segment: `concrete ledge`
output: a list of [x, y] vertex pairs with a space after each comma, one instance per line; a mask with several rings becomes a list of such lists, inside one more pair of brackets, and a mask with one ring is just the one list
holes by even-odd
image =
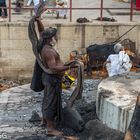
[[[51, 25], [49, 26], [55, 25], [59, 27], [60, 26], [73, 26], [80, 25], [93, 26], [94, 24], [94, 26], [98, 25], [96, 26], [101, 25], [99, 26], [110, 25], [110, 26], [112, 25], [125, 26], [123, 25], [130, 26], [136, 25], [140, 26], [140, 22], [109, 22], [105, 21], [99, 22], [101, 21], [96, 21], [96, 20], [92, 22], [83, 23], [71, 22], [58, 22], [60, 21], [53, 23], [55, 22], [51, 22], [43, 20], [42, 22], [46, 25]], [[19, 21], [21, 22], [0, 22], [0, 26], [15, 26], [19, 25], [17, 26], [21, 26], [25, 27], [28, 26], [29, 22], [28, 21], [26, 22]]]
[[122, 132], [125, 132], [128, 127], [132, 117], [136, 101], [138, 93], [139, 91], [140, 93], [140, 85], [139, 87], [140, 79], [140, 73], [129, 73], [129, 75], [125, 76], [119, 76], [111, 77], [104, 80], [99, 84], [98, 89], [96, 101], [96, 111], [98, 116], [101, 121], [109, 127], [114, 129], [119, 130]]

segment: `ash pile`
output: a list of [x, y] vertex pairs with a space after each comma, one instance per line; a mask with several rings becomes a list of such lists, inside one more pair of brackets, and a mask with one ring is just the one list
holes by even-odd
[[[85, 123], [85, 126], [83, 130], [81, 131], [76, 131], [70, 128], [66, 127], [58, 127], [59, 130], [63, 131], [65, 135], [70, 136], [75, 136], [79, 138], [81, 140], [112, 140], [113, 137], [113, 140], [123, 140], [124, 138], [124, 134], [121, 133], [121, 132], [114, 130], [111, 129], [101, 123], [96, 114], [96, 96], [98, 84], [102, 81], [98, 79], [95, 80], [91, 79], [89, 79], [84, 81], [84, 86], [83, 95], [82, 99], [76, 101], [74, 105], [74, 108], [79, 112]], [[36, 140], [36, 138], [39, 140], [59, 140], [63, 140], [63, 138], [50, 137], [46, 136], [46, 130], [44, 129], [39, 129], [35, 132], [37, 132], [37, 136], [35, 137], [28, 137], [20, 139], [21, 140], [25, 140], [23, 139], [30, 140]], [[69, 98], [73, 89], [72, 87], [71, 89], [67, 90], [63, 90], [62, 96], [63, 106], [65, 105], [65, 101]]]
[[[96, 97], [98, 84], [102, 81], [98, 79], [85, 79], [84, 82], [84, 86], [83, 95], [82, 99], [76, 101], [74, 105], [74, 108], [79, 112], [85, 123], [84, 129], [81, 131], [76, 131], [68, 127], [60, 127], [59, 125], [58, 129], [64, 132], [65, 135], [70, 136], [75, 136], [79, 138], [81, 140], [123, 140], [124, 138], [124, 134], [115, 130], [113, 130], [102, 124], [100, 120], [97, 118], [96, 111]], [[24, 135], [24, 137], [17, 138], [17, 140], [64, 140], [64, 138], [50, 137], [46, 135], [47, 129], [43, 127], [40, 127], [40, 121], [36, 122], [31, 122], [27, 124], [31, 127], [28, 129], [35, 129], [34, 133], [32, 135], [28, 136], [29, 135]], [[62, 97], [63, 102], [64, 104], [62, 105], [65, 105], [65, 102], [70, 96], [74, 87], [70, 88], [72, 89], [63, 90]], [[41, 115], [41, 108], [40, 104], [42, 103], [42, 99], [43, 95], [41, 92], [32, 102], [37, 102], [38, 106], [39, 115]], [[40, 117], [37, 119], [40, 120]]]
[[[96, 97], [98, 85], [101, 81], [100, 79], [86, 79], [88, 80], [84, 80], [84, 88], [82, 96], [82, 99], [78, 100], [75, 102], [74, 107], [79, 112], [83, 119], [85, 123], [85, 127], [83, 131], [79, 132], [70, 131], [72, 132], [74, 132], [70, 134], [73, 135], [74, 135], [80, 138], [80, 140], [117, 140], [123, 140], [124, 138], [124, 134], [120, 132], [109, 128], [105, 125], [101, 123], [101, 122], [98, 118], [96, 114]], [[62, 96], [63, 102], [65, 102], [65, 99], [68, 99], [70, 95], [71, 91], [65, 90], [64, 89]]]

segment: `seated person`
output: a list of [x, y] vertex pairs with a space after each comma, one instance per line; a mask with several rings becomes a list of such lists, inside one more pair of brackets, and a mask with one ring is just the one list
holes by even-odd
[[[67, 0], [56, 0], [56, 8], [67, 8]], [[61, 17], [60, 16], [64, 17], [64, 19], [66, 19], [67, 9], [58, 9], [56, 10], [57, 14], [57, 18]]]
[[105, 63], [106, 65], [106, 67], [108, 74], [109, 77], [116, 75], [128, 73], [130, 70], [132, 66], [131, 61], [130, 63], [130, 59], [128, 55], [125, 51], [123, 46], [121, 44], [117, 43], [118, 44], [114, 45], [114, 50], [116, 54], [113, 54], [109, 55]]

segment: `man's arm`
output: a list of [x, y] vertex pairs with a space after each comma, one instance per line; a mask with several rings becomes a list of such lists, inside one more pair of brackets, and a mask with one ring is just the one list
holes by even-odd
[[65, 66], [64, 64], [60, 63], [61, 64], [56, 63], [55, 57], [53, 52], [50, 50], [44, 50], [46, 51], [45, 54], [45, 62], [46, 62], [48, 66], [51, 71], [57, 73], [65, 71], [70, 69], [71, 68], [75, 68], [78, 66]]
[[106, 67], [106, 64], [111, 63], [110, 57], [109, 55], [107, 59], [103, 64], [103, 68]]
[[38, 28], [39, 33], [42, 34], [40, 33], [44, 31], [44, 26], [41, 21], [40, 18], [41, 17], [37, 17], [36, 19]]

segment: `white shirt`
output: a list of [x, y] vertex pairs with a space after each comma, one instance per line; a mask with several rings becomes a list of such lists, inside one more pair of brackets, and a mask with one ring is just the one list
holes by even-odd
[[[131, 61], [130, 63], [130, 59], [128, 55], [125, 51], [120, 51], [119, 54], [119, 62], [123, 69], [121, 70], [128, 72], [129, 72], [132, 66]], [[121, 71], [120, 73], [122, 73]]]
[[[67, 8], [67, 0], [57, 0], [57, 2], [63, 2], [65, 3], [61, 6], [57, 4], [56, 3], [56, 8]], [[66, 9], [58, 9], [56, 10], [59, 14], [59, 16], [63, 16], [66, 15], [68, 10]]]
[[64, 2], [64, 4], [67, 4], [68, 2], [68, 0], [56, 0], [56, 2]]
[[108, 56], [107, 61], [110, 61], [110, 63], [107, 63], [106, 66], [108, 73], [109, 77], [120, 74], [123, 74], [129, 72], [132, 66], [131, 62], [130, 64], [130, 60], [129, 56], [124, 52], [126, 51], [120, 51], [119, 54], [113, 54], [109, 55], [109, 58]]
[[119, 55], [117, 54], [111, 54], [113, 55], [109, 55], [109, 58], [108, 56], [107, 61], [108, 61], [110, 62], [106, 64], [108, 65], [106, 65], [109, 77], [116, 75], [119, 73], [119, 65], [120, 67], [119, 60]]

